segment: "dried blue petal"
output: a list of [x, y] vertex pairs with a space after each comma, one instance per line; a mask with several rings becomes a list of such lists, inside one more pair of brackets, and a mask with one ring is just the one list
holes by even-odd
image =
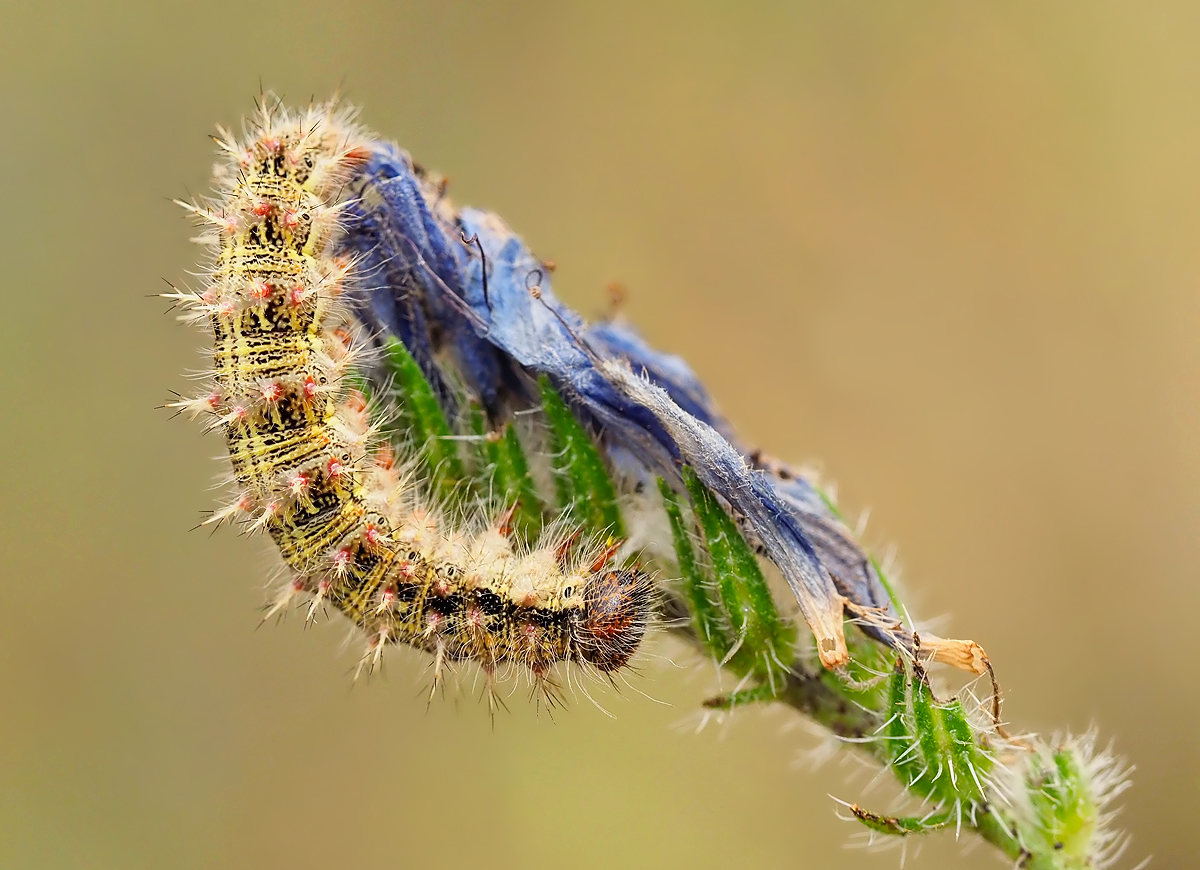
[[[863, 624], [862, 628], [877, 639], [889, 644], [909, 646], [908, 640], [886, 626], [900, 624], [897, 611], [875, 565], [854, 539], [850, 531], [806, 478], [793, 474], [777, 463], [765, 463], [759, 468], [772, 477], [776, 494], [788, 507], [805, 532], [841, 594], [850, 601], [875, 612], [876, 618]], [[665, 391], [680, 408], [715, 429], [756, 465], [757, 454], [740, 447], [730, 425], [716, 409], [707, 391], [681, 356], [663, 354], [651, 348], [629, 325], [617, 322], [603, 322], [588, 326], [582, 334], [587, 343], [601, 358], [626, 358], [634, 372], [640, 372]]]
[[744, 516], [794, 593], [806, 621], [816, 637], [818, 654], [826, 667], [840, 667], [849, 660], [842, 624], [842, 601], [826, 568], [820, 563], [813, 545], [790, 511], [784, 505], [767, 476], [749, 468], [741, 454], [713, 428], [681, 409], [663, 389], [635, 374], [624, 361], [611, 360], [601, 363], [602, 372], [618, 390], [638, 404], [651, 410], [668, 430], [683, 458], [707, 487], [724, 498], [735, 512]]
[[684, 360], [655, 351], [628, 327], [614, 323], [589, 325], [554, 296], [546, 268], [496, 215], [469, 207], [454, 215], [440, 198], [440, 190], [419, 177], [407, 155], [393, 147], [380, 145], [355, 182], [360, 197], [347, 208], [344, 247], [357, 256], [368, 281], [359, 305], [366, 321], [401, 338], [436, 385], [446, 384], [436, 360], [444, 353], [452, 354], [464, 380], [493, 416], [502, 413], [505, 399], [516, 396], [525, 405], [537, 400], [530, 375], [545, 375], [602, 438], [611, 456], [677, 480], [679, 462], [693, 465], [703, 482], [746, 519], [750, 530], [786, 578], [818, 640], [818, 650], [827, 665], [841, 664], [847, 656], [841, 623], [842, 596], [861, 613], [874, 613], [865, 628], [884, 642], [905, 646], [905, 637], [888, 629], [897, 622], [895, 609], [872, 564], [832, 510], [806, 480], [750, 469], [728, 425]]
[[664, 389], [683, 410], [717, 430], [730, 441], [734, 441], [732, 428], [715, 409], [715, 405], [708, 392], [682, 357], [657, 351], [648, 345], [630, 324], [617, 320], [611, 320], [588, 324], [581, 333], [583, 339], [596, 356], [607, 359], [624, 359], [629, 361], [632, 368], [645, 374], [658, 386]]
[[359, 198], [348, 203], [343, 214], [343, 250], [356, 256], [365, 285], [361, 293], [360, 312], [369, 325], [384, 329], [402, 339], [444, 400], [453, 398], [436, 361], [443, 352], [453, 356], [467, 385], [489, 409], [496, 405], [501, 387], [503, 362], [495, 349], [479, 339], [461, 315], [461, 283], [469, 252], [449, 218], [437, 212], [438, 190], [417, 175], [408, 155], [393, 146], [379, 144], [353, 184]]

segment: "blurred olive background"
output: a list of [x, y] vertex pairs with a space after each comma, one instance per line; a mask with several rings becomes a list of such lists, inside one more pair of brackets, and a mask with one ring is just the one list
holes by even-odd
[[[5, 577], [0, 596], [0, 867], [49, 867], [896, 867], [897, 857], [844, 849], [856, 828], [837, 820], [830, 794], [857, 800], [870, 775], [834, 761], [815, 771], [794, 763], [819, 742], [786, 711], [749, 713], [695, 736], [692, 717], [713, 673], [672, 667], [665, 643], [634, 685], [649, 694], [600, 692], [613, 720], [579, 697], [551, 722], [517, 697], [493, 727], [472, 692], [425, 708], [421, 657], [393, 655], [384, 678], [353, 686], [342, 624], [254, 631], [271, 554], [265, 541], [187, 531], [212, 501], [220, 442], [155, 409], [198, 363], [203, 336], [174, 324], [154, 295], [195, 265], [189, 222], [167, 199], [206, 190], [214, 121], [235, 125], [263, 84], [299, 103], [343, 87], [368, 124], [451, 177], [455, 201], [493, 208], [559, 267], [555, 285], [567, 301], [594, 316], [614, 279], [629, 288], [628, 313], [655, 345], [685, 355], [748, 440], [791, 460], [819, 459], [850, 510], [872, 506], [871, 544], [898, 544], [911, 609], [985, 645], [1007, 691], [1006, 713], [1017, 726], [1048, 732], [1096, 725], [1138, 768], [1123, 820], [1158, 867], [1192, 866], [1200, 774], [1195, 619], [1200, 610], [1200, 344], [1200, 8], [1193, 3], [778, 3], [774, 4], [354, 3], [7, 3], [0, 10], [4, 272], [2, 331]], [[998, 867], [988, 847], [965, 856], [950, 836], [933, 838], [910, 867]], [[886, 788], [864, 802], [887, 806]]]

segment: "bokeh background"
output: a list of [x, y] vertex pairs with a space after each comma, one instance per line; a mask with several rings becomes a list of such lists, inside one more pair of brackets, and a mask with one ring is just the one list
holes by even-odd
[[[1200, 292], [1200, 8], [1196, 4], [1079, 2], [674, 4], [616, 3], [36, 3], [7, 0], [0, 12], [3, 307], [1, 311], [4, 581], [0, 585], [0, 866], [5, 868], [654, 867], [896, 867], [897, 857], [844, 849], [855, 828], [837, 820], [829, 794], [856, 800], [867, 777], [836, 760], [813, 772], [802, 760], [818, 741], [787, 712], [748, 713], [696, 736], [692, 716], [713, 674], [669, 665], [666, 645], [637, 684], [662, 705], [633, 692], [603, 694], [614, 720], [580, 698], [552, 722], [517, 699], [493, 727], [472, 694], [424, 708], [420, 657], [395, 655], [384, 678], [353, 686], [341, 625], [254, 631], [270, 554], [266, 541], [188, 531], [212, 495], [219, 442], [155, 409], [196, 362], [202, 336], [175, 325], [153, 295], [194, 266], [189, 223], [167, 199], [206, 189], [213, 122], [236, 123], [263, 84], [298, 102], [343, 88], [371, 125], [451, 177], [455, 200], [497, 210], [558, 268], [558, 292], [586, 314], [602, 312], [610, 280], [629, 288], [628, 313], [655, 345], [687, 356], [746, 439], [790, 460], [819, 459], [849, 509], [872, 507], [871, 544], [898, 544], [912, 610], [985, 645], [1007, 691], [1007, 715], [1019, 726], [1043, 731], [1096, 725], [1138, 768], [1123, 820], [1158, 867], [1194, 866], [1200, 761], [1196, 673], [1200, 603]], [[964, 856], [951, 837], [934, 837], [909, 867], [998, 867], [986, 846]]]

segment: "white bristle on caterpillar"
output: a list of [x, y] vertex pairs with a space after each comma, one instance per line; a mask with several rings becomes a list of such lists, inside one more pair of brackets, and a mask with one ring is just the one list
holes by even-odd
[[339, 298], [354, 277], [354, 263], [334, 255], [343, 187], [371, 149], [371, 137], [354, 122], [354, 113], [329, 102], [295, 115], [267, 95], [240, 140], [221, 128], [215, 138], [226, 159], [214, 169], [217, 196], [199, 204], [182, 203], [204, 226], [196, 241], [214, 250], [201, 290], [165, 293], [181, 310], [180, 320], [210, 325], [214, 338], [207, 387], [198, 395], [169, 405], [224, 431], [233, 470], [235, 498], [204, 521], [215, 526], [234, 521], [273, 537], [289, 573], [267, 614], [305, 603], [310, 620], [328, 603], [349, 617], [368, 637], [367, 663], [373, 666], [387, 644], [404, 643], [434, 653], [434, 686], [446, 664], [474, 660], [492, 680], [498, 668], [525, 670], [550, 698], [550, 669], [561, 662], [610, 673], [625, 666], [645, 635], [653, 600], [649, 579], [640, 571], [606, 567], [600, 548], [564, 546], [575, 535], [549, 532], [531, 549], [513, 546], [502, 518], [479, 514], [454, 523], [436, 504], [425, 503], [421, 483], [395, 465], [390, 448], [380, 443], [361, 395], [346, 383], [356, 357], [360, 328]]

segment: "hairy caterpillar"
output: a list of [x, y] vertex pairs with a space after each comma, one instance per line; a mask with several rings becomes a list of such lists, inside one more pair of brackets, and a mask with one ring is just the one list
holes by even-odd
[[207, 228], [197, 240], [214, 250], [201, 290], [166, 293], [185, 310], [182, 319], [208, 324], [214, 334], [210, 383], [200, 396], [171, 403], [177, 409], [205, 418], [225, 435], [238, 495], [206, 522], [240, 521], [251, 531], [265, 531], [273, 539], [290, 574], [269, 612], [307, 599], [309, 619], [327, 602], [360, 626], [369, 641], [364, 661], [374, 665], [388, 644], [405, 643], [434, 654], [434, 687], [446, 664], [476, 661], [491, 680], [500, 665], [525, 669], [550, 698], [550, 669], [561, 661], [612, 673], [626, 665], [644, 637], [652, 604], [650, 580], [637, 569], [606, 567], [608, 553], [569, 546], [569, 533], [526, 549], [513, 543], [505, 514], [451, 523], [397, 467], [390, 450], [375, 436], [362, 396], [347, 383], [361, 329], [340, 296], [354, 291], [355, 263], [335, 255], [345, 184], [374, 147], [372, 138], [353, 122], [353, 114], [326, 103], [296, 116], [266, 96], [241, 142], [221, 127], [216, 139], [226, 161], [215, 169], [217, 197], [200, 204], [183, 203]]

